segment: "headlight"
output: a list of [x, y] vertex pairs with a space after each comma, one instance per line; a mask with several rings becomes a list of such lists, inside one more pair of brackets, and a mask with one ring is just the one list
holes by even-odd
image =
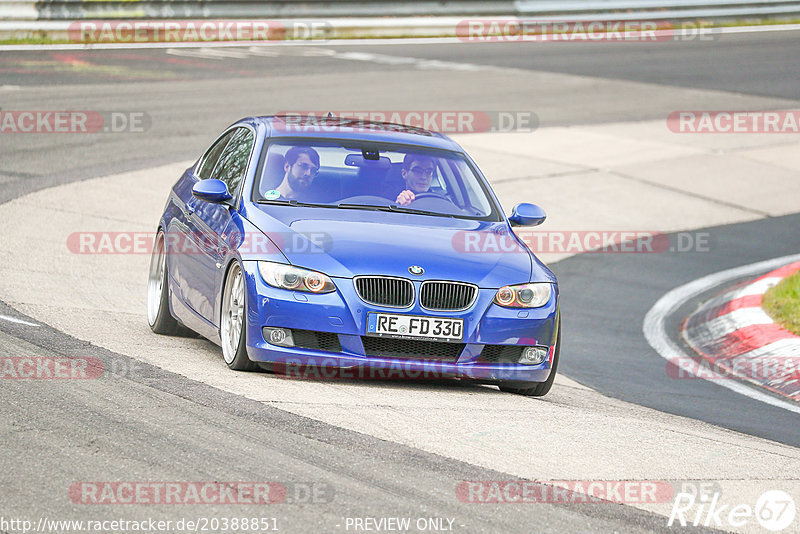
[[259, 271], [265, 282], [271, 286], [283, 289], [316, 293], [327, 293], [335, 291], [335, 286], [330, 278], [326, 275], [318, 272], [300, 268], [285, 264], [263, 261], [259, 261], [258, 264]]
[[549, 283], [530, 283], [511, 286], [505, 286], [499, 289], [495, 297], [494, 302], [499, 305], [504, 307], [527, 308], [534, 308], [543, 306], [549, 301], [552, 294], [552, 285]]

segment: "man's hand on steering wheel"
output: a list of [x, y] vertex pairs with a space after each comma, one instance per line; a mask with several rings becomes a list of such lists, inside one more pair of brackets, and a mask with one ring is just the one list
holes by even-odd
[[396, 200], [397, 204], [401, 206], [407, 206], [416, 199], [415, 195], [412, 191], [408, 190], [403, 190], [398, 196]]

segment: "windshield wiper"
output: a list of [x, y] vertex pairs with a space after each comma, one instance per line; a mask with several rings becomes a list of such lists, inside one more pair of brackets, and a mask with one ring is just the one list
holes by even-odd
[[455, 215], [408, 208], [395, 205], [383, 205], [351, 204], [344, 203], [336, 204], [329, 204], [300, 202], [296, 200], [278, 199], [271, 200], [261, 199], [256, 202], [260, 204], [274, 204], [304, 207], [316, 207], [346, 209], [354, 209], [376, 211], [381, 211], [443, 217], [457, 218]]
[[371, 210], [386, 211], [390, 211], [390, 207], [387, 205], [377, 205], [357, 204], [353, 204], [341, 203], [336, 205], [337, 208], [342, 209], [352, 209]]
[[393, 204], [383, 205], [353, 204], [341, 203], [336, 206], [341, 209], [356, 209], [376, 211], [381, 211], [412, 214], [455, 218], [455, 216], [450, 214], [420, 210], [398, 206]]
[[435, 216], [455, 218], [455, 216], [451, 214], [421, 210], [394, 205], [389, 205], [388, 207], [390, 211], [404, 213], [423, 215]]

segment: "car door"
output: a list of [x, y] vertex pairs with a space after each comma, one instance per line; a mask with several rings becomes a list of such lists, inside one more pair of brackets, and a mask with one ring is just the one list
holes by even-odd
[[192, 278], [188, 288], [188, 304], [211, 324], [217, 324], [215, 311], [223, 276], [224, 261], [229, 249], [229, 237], [225, 231], [231, 221], [231, 215], [235, 210], [234, 206], [238, 206], [239, 191], [249, 163], [255, 139], [253, 131], [245, 127], [239, 127], [231, 131], [228, 141], [219, 155], [212, 171], [208, 175], [205, 165], [200, 171], [200, 179], [218, 179], [225, 182], [233, 199], [230, 204], [216, 204], [195, 199], [189, 225], [196, 247], [192, 260], [197, 276]]
[[172, 236], [172, 240], [175, 244], [170, 255], [169, 271], [174, 277], [180, 299], [183, 303], [198, 311], [191, 302], [197, 303], [197, 299], [192, 299], [192, 288], [197, 285], [196, 279], [205, 275], [201, 269], [202, 262], [198, 261], [197, 255], [200, 249], [195, 229], [194, 215], [199, 201], [192, 194], [192, 188], [199, 180], [210, 177], [223, 151], [226, 147], [234, 132], [230, 130], [218, 138], [205, 153], [194, 168], [188, 171], [187, 187], [183, 187], [178, 191], [180, 208], [177, 224], [171, 226], [178, 235]]

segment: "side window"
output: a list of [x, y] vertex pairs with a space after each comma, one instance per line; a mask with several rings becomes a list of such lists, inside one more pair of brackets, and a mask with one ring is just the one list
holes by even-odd
[[218, 140], [205, 154], [201, 166], [198, 171], [197, 174], [200, 179], [207, 179], [211, 177], [211, 174], [219, 158], [231, 137], [235, 131], [231, 131]]
[[486, 216], [492, 212], [492, 209], [488, 195], [481, 190], [479, 182], [476, 180], [464, 179], [474, 175], [466, 162], [462, 160], [450, 161], [448, 171], [453, 173], [454, 185], [458, 183], [459, 187], [453, 187], [454, 192], [460, 193], [462, 190], [466, 195], [467, 199], [461, 199], [462, 194], [458, 194], [459, 200], [465, 200], [466, 202], [459, 202], [463, 205], [465, 203], [467, 208], [471, 208], [477, 216]]
[[229, 192], [235, 196], [238, 187], [244, 177], [254, 142], [254, 136], [252, 132], [246, 128], [238, 128], [232, 132], [233, 134], [230, 141], [222, 152], [212, 173], [211, 178], [219, 179], [226, 183]]

